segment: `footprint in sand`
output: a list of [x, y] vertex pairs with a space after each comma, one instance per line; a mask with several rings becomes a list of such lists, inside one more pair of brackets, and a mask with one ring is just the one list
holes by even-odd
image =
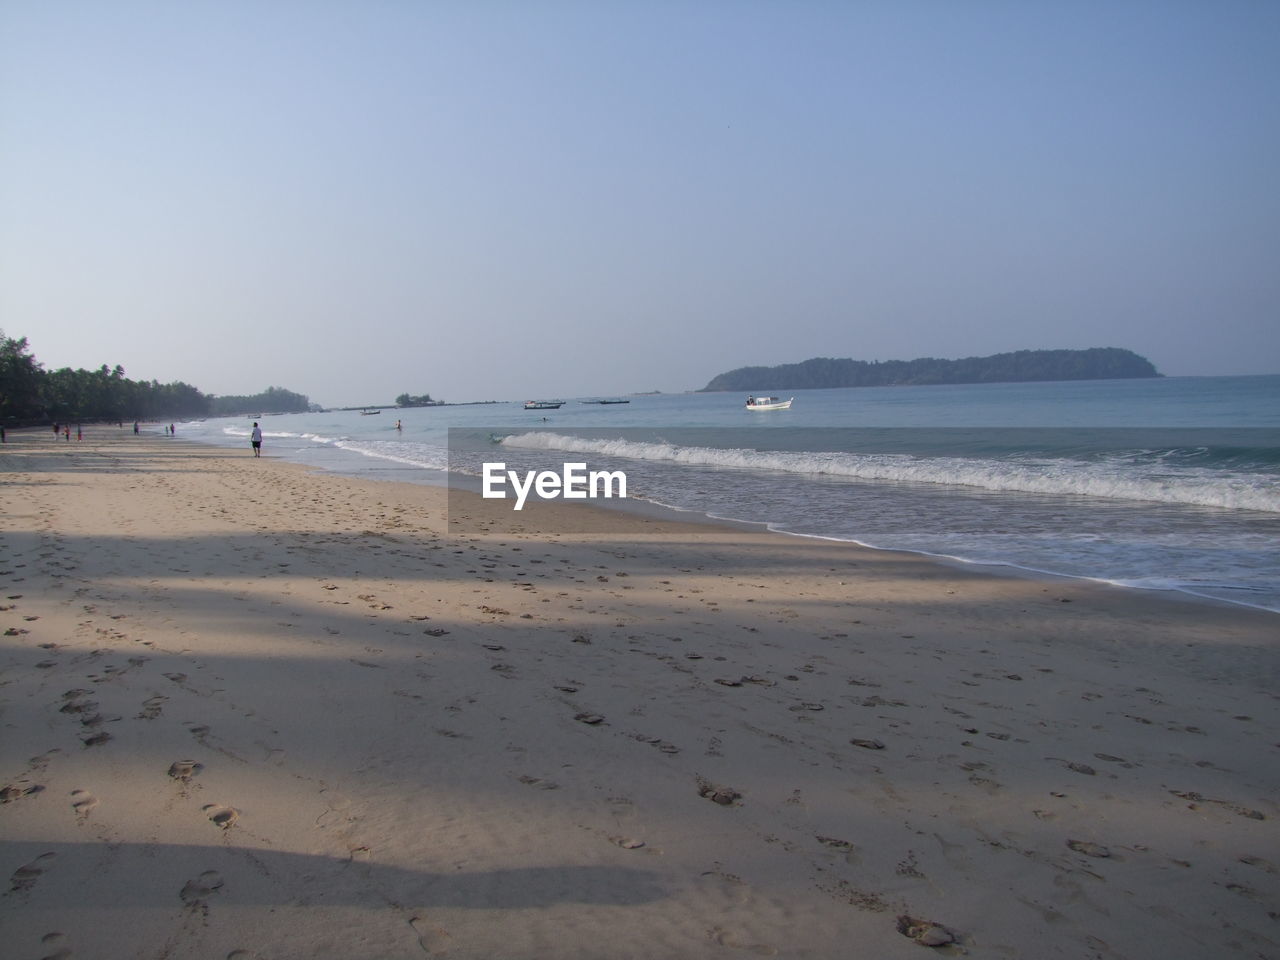
[[71, 804], [77, 816], [77, 820], [83, 823], [89, 816], [98, 803], [98, 798], [89, 792], [77, 789], [70, 792]]
[[33, 887], [40, 877], [51, 865], [56, 855], [52, 852], [46, 852], [28, 863], [18, 868], [11, 876], [11, 892], [27, 892]]
[[411, 928], [417, 936], [421, 947], [428, 955], [440, 955], [447, 952], [450, 934], [441, 927], [432, 924], [426, 918], [415, 916], [408, 921]]
[[72, 955], [71, 950], [63, 946], [67, 938], [65, 934], [55, 931], [44, 935], [41, 939], [41, 943], [46, 947], [58, 947], [53, 953], [47, 954], [40, 960], [68, 960]]
[[1091, 841], [1084, 841], [1072, 839], [1068, 839], [1065, 844], [1074, 851], [1095, 858], [1110, 858], [1112, 855], [1110, 850], [1104, 846]]
[[1276, 867], [1269, 861], [1264, 858], [1249, 855], [1238, 857], [1239, 862], [1258, 868], [1269, 874], [1275, 874], [1278, 872]]
[[180, 896], [186, 906], [193, 909], [207, 911], [208, 905], [206, 898], [223, 887], [223, 879], [217, 871], [210, 870], [204, 872], [197, 878], [186, 883], [180, 892]]
[[13, 785], [8, 785], [0, 789], [0, 804], [6, 804], [17, 800], [23, 797], [41, 792], [45, 788], [41, 785], [37, 784], [25, 787]]
[[852, 842], [837, 838], [819, 835], [814, 838], [820, 843], [842, 854], [846, 862], [853, 865], [859, 861], [859, 850]]
[[897, 929], [899, 933], [919, 944], [934, 948], [956, 943], [958, 938], [954, 931], [938, 923], [909, 916], [904, 914], [897, 917]]
[[737, 801], [741, 799], [742, 795], [732, 788], [712, 783], [700, 777], [696, 777], [698, 795], [722, 806], [729, 806], [738, 805]]
[[255, 741], [256, 745], [264, 751], [263, 762], [270, 763], [276, 766], [283, 766], [286, 754], [285, 749], [272, 747], [260, 741]]
[[168, 771], [168, 776], [174, 779], [185, 782], [190, 780], [199, 774], [203, 769], [203, 765], [197, 762], [189, 760], [180, 760], [172, 763]]
[[66, 702], [59, 708], [59, 712], [69, 714], [76, 714], [93, 713], [100, 705], [97, 701], [82, 699], [89, 692], [82, 690], [72, 690], [67, 692], [62, 696]]
[[529, 786], [534, 786], [544, 790], [552, 790], [559, 789], [559, 784], [553, 781], [528, 775], [522, 775], [518, 777], [519, 782]]
[[169, 698], [161, 695], [157, 695], [143, 702], [143, 708], [136, 718], [149, 720], [157, 718], [161, 715], [163, 705]]
[[215, 804], [210, 804], [202, 807], [202, 811], [206, 814], [209, 820], [226, 831], [239, 820], [240, 813], [237, 808]]
[[733, 949], [745, 951], [760, 956], [775, 956], [778, 951], [771, 945], [760, 943], [750, 943], [745, 940], [742, 935], [716, 926], [711, 932], [712, 937], [717, 944]]
[[51, 760], [64, 752], [59, 748], [54, 748], [28, 760], [28, 765], [31, 771], [36, 772], [42, 772], [47, 768]]

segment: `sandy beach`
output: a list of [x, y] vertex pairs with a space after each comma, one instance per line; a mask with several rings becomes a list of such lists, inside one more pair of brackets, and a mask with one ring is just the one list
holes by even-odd
[[12, 431], [0, 452], [0, 885], [0, 940], [5, 958], [647, 958], [922, 958], [931, 954], [1001, 958], [1280, 958], [1280, 615], [1161, 594], [1010, 575], [837, 543], [577, 507], [546, 508], [513, 523], [506, 504], [472, 498], [466, 513], [439, 488], [346, 479], [274, 460], [106, 427], [87, 427], [83, 442], [54, 440], [49, 430]]

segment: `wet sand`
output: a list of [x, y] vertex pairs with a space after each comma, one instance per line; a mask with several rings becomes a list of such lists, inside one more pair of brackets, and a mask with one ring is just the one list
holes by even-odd
[[1144, 958], [1280, 956], [1280, 688], [1278, 615], [1089, 583], [1007, 576], [843, 544], [566, 506], [513, 520], [505, 504], [426, 487], [346, 479], [243, 453], [96, 426], [68, 444], [43, 431], [12, 431], [0, 452], [0, 928], [6, 958], [623, 958], [980, 956]]

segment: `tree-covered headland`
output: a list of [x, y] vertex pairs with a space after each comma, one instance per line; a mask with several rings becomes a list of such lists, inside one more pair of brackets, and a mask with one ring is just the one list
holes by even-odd
[[1079, 350], [1029, 350], [955, 360], [924, 358], [908, 361], [866, 361], [850, 359], [816, 358], [793, 364], [744, 367], [715, 376], [701, 392], [839, 388], [866, 386], [919, 385], [1136, 378], [1160, 377], [1154, 365], [1136, 353], [1122, 348], [1094, 348]]
[[214, 416], [250, 415], [264, 413], [290, 413], [307, 412], [310, 408], [309, 397], [274, 386], [259, 394], [243, 396], [210, 396], [210, 414]]
[[11, 424], [77, 421], [108, 421], [147, 420], [262, 413], [304, 412], [309, 409], [308, 397], [273, 386], [259, 395], [240, 397], [206, 395], [192, 385], [181, 382], [136, 381], [128, 378], [122, 366], [103, 365], [95, 370], [62, 368], [49, 371], [32, 355], [26, 338], [10, 338], [0, 331], [0, 421]]

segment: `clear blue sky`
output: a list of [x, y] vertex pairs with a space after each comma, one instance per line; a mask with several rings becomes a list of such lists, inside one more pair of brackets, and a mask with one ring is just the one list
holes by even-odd
[[951, 358], [1030, 348], [1127, 346], [1170, 375], [1280, 373], [1280, 4], [1271, 0], [1032, 0], [775, 0], [519, 0], [187, 0], [0, 0], [0, 329], [27, 338], [45, 367], [122, 364], [131, 378], [187, 381], [212, 394], [253, 393], [278, 384], [330, 405], [385, 401], [404, 391], [458, 400], [694, 389], [725, 369], [827, 356], [873, 359]]

